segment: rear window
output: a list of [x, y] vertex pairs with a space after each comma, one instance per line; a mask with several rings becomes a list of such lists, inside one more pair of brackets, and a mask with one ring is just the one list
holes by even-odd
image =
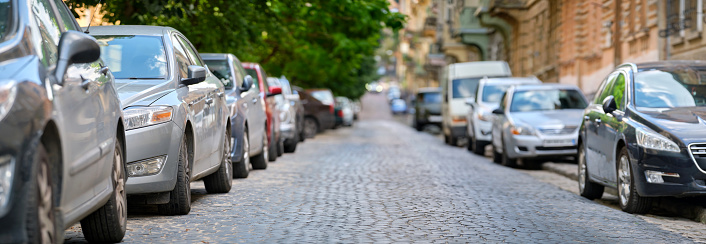
[[228, 64], [227, 58], [223, 60], [205, 60], [205, 62], [211, 72], [225, 84], [228, 89], [233, 87], [231, 70]]
[[101, 57], [106, 63], [116, 78], [121, 79], [166, 79], [168, 76], [166, 55], [161, 36], [148, 36], [126, 35], [119, 36], [95, 36], [101, 48]]
[[437, 92], [431, 92], [427, 93], [424, 93], [422, 96], [422, 101], [425, 103], [441, 103], [441, 94]]
[[452, 81], [452, 98], [466, 98], [475, 96], [478, 88], [479, 82], [481, 78], [466, 78], [464, 79], [457, 79]]
[[330, 105], [334, 104], [334, 98], [330, 91], [320, 90], [322, 91], [311, 91], [310, 94], [315, 98], [323, 103], [323, 104]]

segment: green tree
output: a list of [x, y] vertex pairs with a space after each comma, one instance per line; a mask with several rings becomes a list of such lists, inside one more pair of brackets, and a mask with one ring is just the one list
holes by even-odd
[[[405, 16], [388, 11], [388, 0], [382, 0], [222, 0], [126, 0], [106, 2], [101, 9], [106, 12], [105, 21], [127, 25], [150, 25], [171, 26], [185, 34], [200, 52], [212, 52], [233, 53], [245, 62], [257, 62], [262, 64], [271, 76], [286, 75], [294, 84], [304, 87], [328, 87], [336, 94], [356, 98], [365, 93], [364, 84], [378, 78], [375, 74], [375, 62], [373, 56], [384, 28], [400, 29], [404, 26]], [[70, 7], [83, 7], [97, 4], [97, 0], [65, 0]]]

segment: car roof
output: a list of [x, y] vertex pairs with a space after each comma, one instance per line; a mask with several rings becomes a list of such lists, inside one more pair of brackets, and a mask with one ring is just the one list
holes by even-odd
[[424, 93], [437, 92], [441, 92], [441, 88], [439, 87], [425, 87], [423, 88], [419, 88], [417, 91], [417, 93]]
[[202, 59], [207, 60], [223, 60], [228, 59], [228, 56], [232, 54], [224, 53], [200, 53]]
[[515, 91], [539, 90], [560, 89], [572, 89], [579, 90], [578, 86], [566, 84], [550, 83], [543, 83], [541, 84], [523, 85], [515, 86]]
[[113, 26], [92, 26], [89, 30], [91, 35], [156, 35], [163, 35], [169, 32], [177, 32], [177, 30], [171, 27], [156, 26], [142, 25], [117, 25]]
[[540, 80], [535, 77], [498, 77], [496, 78], [485, 78], [482, 80], [483, 84], [509, 84], [528, 83], [538, 83], [536, 84], [542, 83]]
[[702, 67], [706, 67], [706, 62], [699, 60], [670, 60], [668, 61], [660, 61], [640, 63], [635, 64], [638, 70], [639, 71], [657, 69], [664, 68], [668, 68], [678, 66], [685, 66]]

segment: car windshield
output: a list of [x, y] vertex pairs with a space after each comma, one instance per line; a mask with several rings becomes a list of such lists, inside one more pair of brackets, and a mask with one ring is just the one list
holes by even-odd
[[429, 92], [423, 94], [423, 102], [426, 103], [441, 103], [441, 96], [439, 92]]
[[544, 89], [542, 90], [532, 90], [518, 91], [513, 94], [510, 108], [510, 112], [548, 111], [550, 110], [573, 109], [586, 109], [587, 103], [584, 98], [578, 90], [570, 89], [554, 89], [552, 90]]
[[664, 108], [685, 107], [702, 106], [706, 105], [706, 67], [691, 67], [677, 66], [655, 70], [651, 70], [638, 72], [635, 76], [634, 91], [634, 96], [635, 106], [639, 108]]
[[466, 78], [464, 79], [457, 79], [452, 81], [452, 98], [463, 98], [474, 97], [477, 91], [478, 86], [480, 78]]
[[161, 36], [120, 35], [122, 36], [95, 36], [101, 48], [101, 58], [106, 62], [116, 79], [166, 79], [168, 76], [166, 55]]
[[232, 88], [232, 79], [231, 70], [226, 59], [222, 60], [204, 60], [210, 71], [225, 84], [226, 84], [226, 88]]
[[330, 105], [334, 104], [334, 98], [330, 92], [323, 90], [319, 90], [321, 91], [311, 91], [310, 94], [315, 98], [323, 103], [323, 104]]
[[504, 85], [487, 85], [483, 87], [482, 96], [482, 101], [488, 103], [496, 103], [496, 104], [500, 102], [500, 100], [505, 92], [511, 85], [507, 85], [503, 84]]
[[8, 0], [0, 0], [0, 41], [5, 42], [10, 35], [12, 30], [11, 30], [14, 24], [13, 17], [13, 10], [12, 1]]

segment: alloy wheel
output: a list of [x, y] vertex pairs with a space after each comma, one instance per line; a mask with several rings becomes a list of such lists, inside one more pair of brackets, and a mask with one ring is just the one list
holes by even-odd
[[227, 131], [226, 130], [226, 135], [224, 139], [223, 162], [222, 162], [225, 169], [227, 178], [228, 180], [232, 179], [231, 157], [230, 153], [231, 151], [231, 141]]
[[117, 211], [118, 216], [119, 220], [119, 224], [121, 229], [125, 229], [127, 220], [127, 211], [126, 200], [127, 202], [125, 187], [125, 175], [124, 168], [122, 162], [122, 152], [115, 150], [114, 163], [114, 168], [113, 177], [115, 188], [114, 192], [116, 201]]
[[618, 187], [620, 202], [622, 206], [627, 206], [630, 197], [631, 191], [631, 174], [630, 169], [629, 162], [626, 155], [621, 155], [619, 162], [618, 174], [619, 180], [619, 187]]
[[54, 214], [52, 209], [53, 193], [50, 183], [50, 175], [48, 165], [40, 162], [37, 178], [37, 184], [39, 195], [38, 218], [41, 241], [47, 243], [53, 243], [56, 236], [54, 224], [52, 216]]
[[248, 169], [251, 167], [250, 156], [249, 149], [250, 151], [249, 139], [249, 135], [246, 131], [245, 133], [243, 143], [243, 150], [242, 161], [246, 169]]
[[578, 178], [579, 188], [580, 192], [584, 192], [585, 187], [587, 178], [586, 174], [587, 168], [584, 156], [584, 152], [585, 153], [583, 148], [579, 148], [578, 160], [579, 162], [579, 169]]

